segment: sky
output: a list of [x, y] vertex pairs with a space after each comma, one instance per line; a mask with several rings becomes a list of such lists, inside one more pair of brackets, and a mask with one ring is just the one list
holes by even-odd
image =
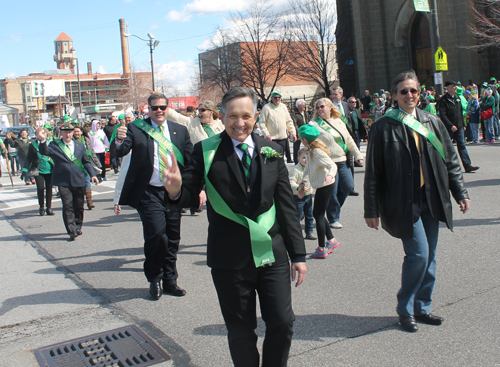
[[[159, 71], [163, 80], [173, 85], [184, 95], [189, 95], [191, 79], [197, 66], [198, 54], [206, 49], [215, 33], [216, 26], [227, 27], [230, 12], [243, 11], [249, 6], [250, 0], [91, 0], [66, 2], [25, 0], [22, 4], [12, 1], [2, 3], [2, 18], [0, 38], [0, 47], [2, 54], [0, 61], [0, 78], [13, 78], [56, 68], [54, 58], [54, 41], [63, 31], [72, 39], [80, 67], [80, 73], [87, 73], [87, 62], [92, 62], [93, 72], [108, 73], [122, 73], [121, 51], [119, 19], [123, 18], [128, 26], [128, 32], [148, 40], [147, 33], [152, 33], [155, 39], [161, 41], [154, 52], [155, 71]], [[150, 71], [150, 53], [148, 43], [130, 36], [130, 53], [133, 69]], [[287, 4], [287, 0], [272, 0], [272, 7], [279, 11]]]

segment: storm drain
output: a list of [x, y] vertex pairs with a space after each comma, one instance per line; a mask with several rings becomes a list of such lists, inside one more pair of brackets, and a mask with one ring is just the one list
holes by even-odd
[[110, 366], [114, 367], [145, 366], [149, 366], [166, 361], [170, 360], [170, 356], [139, 328], [134, 325], [124, 327], [75, 339], [60, 343], [37, 349], [34, 352], [40, 366], [43, 367], [99, 367]]

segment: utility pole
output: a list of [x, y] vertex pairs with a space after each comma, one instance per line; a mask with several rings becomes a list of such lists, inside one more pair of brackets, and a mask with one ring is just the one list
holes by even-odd
[[[436, 0], [429, 0], [430, 14], [431, 22], [430, 20], [431, 41], [431, 45], [433, 61], [434, 67], [433, 67], [435, 76], [438, 71], [436, 69], [436, 64], [434, 61], [434, 56], [437, 50], [440, 45], [440, 38], [438, 20], [438, 14]], [[439, 95], [443, 95], [444, 90], [443, 89], [442, 79], [440, 84], [435, 84], [436, 92]]]

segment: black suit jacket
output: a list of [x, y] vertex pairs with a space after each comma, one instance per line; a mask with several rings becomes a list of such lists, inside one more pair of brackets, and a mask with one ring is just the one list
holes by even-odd
[[441, 120], [447, 128], [449, 133], [452, 134], [451, 130], [453, 126], [457, 127], [459, 129], [464, 127], [463, 113], [462, 106], [461, 102], [458, 96], [452, 97], [449, 93], [445, 93], [445, 94], [440, 100], [438, 104], [438, 108], [439, 116]]
[[[56, 141], [52, 141], [48, 146], [46, 141], [39, 144], [39, 150], [42, 155], [50, 156], [54, 162], [54, 167], [52, 173], [52, 184], [58, 186], [85, 187], [85, 175], [77, 165], [70, 161], [70, 160], [57, 144]], [[85, 147], [82, 143], [72, 140], [75, 146], [74, 155], [84, 166], [88, 173], [92, 177], [96, 175], [89, 157], [87, 156]]]
[[351, 110], [348, 108], [346, 115], [348, 122], [348, 128], [349, 132], [353, 138], [354, 140], [355, 138], [354, 130], [355, 132], [355, 126], [353, 114], [355, 113], [357, 114], [358, 122], [358, 127], [357, 131], [359, 132], [360, 138], [360, 139], [364, 139], [366, 136], [366, 129], [363, 122], [362, 118], [361, 111], [358, 109]]
[[[242, 173], [241, 162], [235, 153], [231, 138], [226, 132], [222, 132], [220, 144], [215, 154], [208, 176], [209, 180], [230, 208], [235, 212], [254, 220], [261, 214], [269, 210], [274, 202], [276, 207], [276, 222], [268, 232], [272, 239], [275, 264], [287, 263], [289, 255], [293, 262], [304, 257], [306, 252], [295, 204], [289, 182], [287, 170], [283, 158], [268, 158], [264, 165], [264, 158], [260, 153], [261, 147], [268, 146], [281, 153], [283, 149], [277, 144], [266, 140], [252, 133], [252, 137], [255, 143], [255, 152], [252, 165], [258, 165], [256, 176], [254, 167], [252, 167], [253, 182], [250, 193], [247, 193], [247, 187]], [[252, 260], [251, 242], [248, 229], [228, 219], [214, 211], [209, 200], [207, 207], [209, 222], [207, 256], [207, 266], [218, 269], [241, 269]], [[179, 207], [188, 207], [197, 202], [199, 193], [204, 183], [204, 161], [201, 141], [195, 145], [191, 161], [182, 176], [183, 181], [181, 195], [174, 204]]]
[[[123, 141], [121, 145], [116, 147], [116, 154], [118, 158], [124, 156], [132, 150], [132, 155], [130, 165], [125, 180], [119, 202], [120, 205], [128, 205], [137, 208], [148, 185], [152, 176], [154, 167], [154, 139], [131, 122], [127, 127], [127, 136]], [[169, 130], [171, 141], [179, 150], [183, 156], [185, 165], [189, 161], [193, 148], [187, 128], [171, 121], [166, 121]], [[144, 121], [151, 125], [150, 117]], [[180, 168], [182, 173], [184, 166], [179, 163]]]

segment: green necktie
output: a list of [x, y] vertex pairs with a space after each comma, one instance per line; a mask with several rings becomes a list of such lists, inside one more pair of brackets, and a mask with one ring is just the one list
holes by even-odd
[[[168, 152], [163, 148], [161, 144], [157, 143], [159, 152], [158, 158], [159, 156], [160, 175], [160, 179], [163, 180], [163, 169], [167, 168], [166, 167], [165, 163], [163, 161], [162, 156], [168, 157]], [[158, 125], [158, 128], [161, 134], [163, 135], [163, 129], [162, 125]]]
[[251, 171], [251, 162], [252, 160], [249, 154], [248, 148], [248, 144], [242, 143], [237, 146], [243, 153], [242, 160], [241, 160], [243, 165], [244, 171], [247, 181], [248, 185], [250, 183]]

